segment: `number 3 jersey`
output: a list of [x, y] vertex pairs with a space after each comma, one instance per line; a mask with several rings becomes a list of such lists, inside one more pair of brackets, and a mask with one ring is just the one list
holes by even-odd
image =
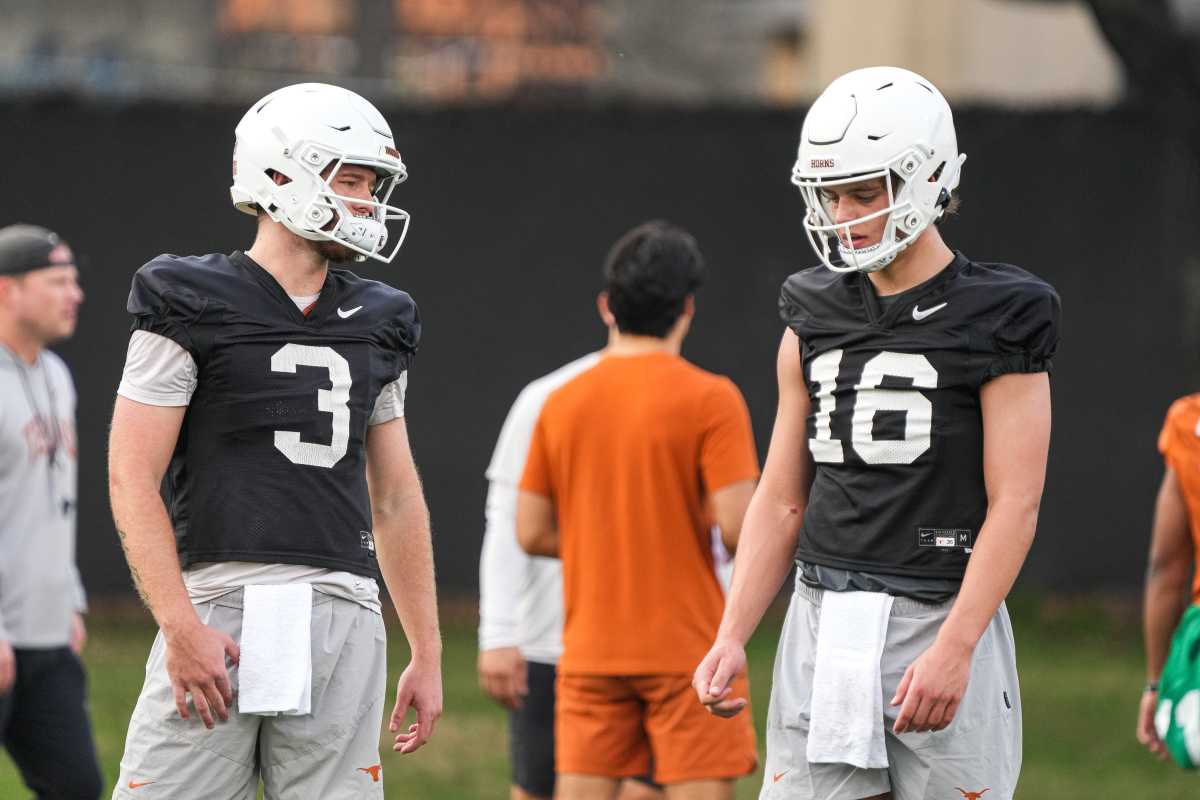
[[858, 572], [960, 580], [987, 512], [980, 391], [984, 383], [1003, 374], [1049, 372], [1058, 341], [1060, 302], [1052, 286], [1012, 265], [972, 262], [958, 252], [950, 265], [931, 279], [898, 295], [878, 298], [868, 277], [860, 273], [837, 273], [820, 266], [794, 274], [782, 285], [780, 316], [800, 339], [803, 371], [811, 403], [806, 435], [816, 470], [795, 555], [799, 561]]
[[330, 268], [316, 304], [303, 313], [270, 274], [243, 253], [194, 257], [160, 256], [141, 268], [134, 277], [127, 308], [134, 316], [134, 337], [143, 331], [171, 339], [195, 360], [195, 386], [189, 403], [185, 392], [176, 405], [188, 405], [164, 486], [182, 565], [228, 561], [309, 565], [374, 577], [377, 573], [371, 515], [365, 471], [365, 442], [368, 425], [382, 392], [396, 391], [416, 351], [421, 329], [416, 305], [406, 293], [341, 269]]

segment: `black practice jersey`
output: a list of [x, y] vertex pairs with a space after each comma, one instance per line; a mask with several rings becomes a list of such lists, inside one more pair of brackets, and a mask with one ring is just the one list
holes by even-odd
[[135, 316], [134, 327], [170, 338], [190, 353], [198, 368], [198, 383], [186, 414], [166, 480], [167, 500], [182, 564], [230, 561], [303, 564], [377, 575], [365, 466], [367, 423], [382, 388], [406, 371], [416, 350], [421, 328], [416, 306], [408, 294], [341, 269], [330, 269], [315, 307], [305, 316], [270, 274], [243, 253], [197, 257], [160, 256], [142, 267], [134, 277], [127, 308]]
[[1004, 374], [1049, 371], [1058, 340], [1060, 305], [1055, 289], [1032, 274], [1011, 265], [972, 262], [958, 252], [950, 266], [926, 282], [897, 296], [882, 310], [869, 278], [860, 273], [836, 273], [821, 266], [794, 274], [784, 282], [780, 303], [781, 317], [800, 339], [803, 371], [812, 407], [807, 424], [808, 447], [816, 468], [796, 555], [805, 562], [861, 572], [960, 579], [986, 514], [980, 389], [986, 381]]

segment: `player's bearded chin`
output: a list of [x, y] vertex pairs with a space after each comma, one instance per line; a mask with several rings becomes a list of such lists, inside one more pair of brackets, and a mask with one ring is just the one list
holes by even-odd
[[328, 261], [338, 263], [347, 263], [352, 261], [358, 254], [349, 248], [341, 244], [328, 240], [312, 241], [311, 243], [314, 249], [322, 258]]
[[[359, 254], [351, 248], [331, 240], [311, 241], [316, 252], [325, 260], [337, 263], [348, 263], [353, 261]], [[322, 229], [329, 232], [338, 223], [339, 218], [335, 217]]]

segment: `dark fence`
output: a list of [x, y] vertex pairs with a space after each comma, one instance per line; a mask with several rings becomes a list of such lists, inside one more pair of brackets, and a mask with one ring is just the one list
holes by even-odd
[[[803, 203], [788, 181], [801, 115], [758, 111], [477, 111], [388, 113], [412, 177], [395, 195], [414, 216], [410, 237], [393, 266], [362, 265], [361, 272], [410, 290], [422, 308], [426, 336], [409, 384], [408, 423], [432, 510], [440, 583], [453, 592], [476, 586], [487, 460], [511, 400], [527, 381], [601, 344], [605, 335], [593, 309], [602, 257], [613, 238], [645, 218], [665, 217], [694, 230], [710, 260], [711, 274], [685, 354], [703, 367], [732, 376], [748, 398], [762, 455], [766, 450], [775, 403], [773, 361], [781, 326], [774, 311], [779, 284], [789, 272], [814, 263], [800, 225]], [[1140, 581], [1160, 463], [1154, 448], [1158, 427], [1170, 400], [1195, 386], [1197, 259], [1195, 168], [1180, 141], [1158, 121], [1132, 112], [1015, 113], [967, 109], [958, 115], [961, 147], [967, 152], [961, 216], [943, 227], [948, 242], [977, 259], [1015, 262], [1053, 282], [1064, 300], [1064, 336], [1053, 380], [1055, 415], [1050, 470], [1039, 535], [1022, 580], [1056, 590], [1133, 589]], [[105, 436], [128, 334], [125, 300], [133, 270], [159, 252], [202, 253], [248, 247], [254, 224], [227, 203], [233, 130], [241, 110], [162, 107], [97, 108], [64, 102], [5, 107], [0, 142], [5, 157], [0, 222], [31, 221], [58, 228], [86, 258], [86, 300], [76, 338], [60, 346], [78, 380], [81, 454], [79, 561], [86, 583], [95, 594], [131, 591], [106, 499]]]

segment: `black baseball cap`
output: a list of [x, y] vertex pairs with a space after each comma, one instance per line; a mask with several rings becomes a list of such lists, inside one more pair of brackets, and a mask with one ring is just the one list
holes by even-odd
[[0, 275], [14, 276], [41, 269], [57, 266], [73, 266], [74, 260], [71, 251], [64, 241], [54, 232], [36, 225], [24, 224], [15, 224], [0, 229]]

